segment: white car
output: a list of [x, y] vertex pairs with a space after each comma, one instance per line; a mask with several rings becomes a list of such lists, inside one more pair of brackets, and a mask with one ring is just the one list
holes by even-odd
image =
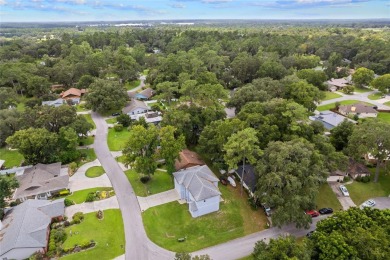
[[347, 189], [344, 185], [342, 185], [339, 187], [341, 191], [344, 196], [349, 196], [349, 193]]
[[376, 205], [375, 201], [373, 200], [369, 200], [365, 201], [362, 205], [361, 204], [362, 208], [368, 207], [372, 207]]

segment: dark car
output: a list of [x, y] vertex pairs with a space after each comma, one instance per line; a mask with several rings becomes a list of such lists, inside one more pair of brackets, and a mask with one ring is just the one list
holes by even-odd
[[118, 112], [114, 113], [112, 113], [112, 116], [119, 116], [121, 114]]
[[323, 215], [326, 214], [332, 214], [333, 213], [333, 209], [331, 208], [323, 208], [319, 210], [319, 213]]
[[315, 230], [311, 231], [306, 234], [306, 237], [310, 238], [315, 231]]
[[305, 213], [309, 215], [313, 218], [314, 217], [318, 217], [320, 214], [315, 210], [307, 210]]

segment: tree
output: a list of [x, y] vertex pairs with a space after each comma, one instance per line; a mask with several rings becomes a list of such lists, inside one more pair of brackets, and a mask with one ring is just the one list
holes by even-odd
[[91, 107], [93, 111], [98, 111], [96, 112], [103, 113], [109, 111], [121, 109], [125, 104], [128, 98], [127, 94], [125, 90], [119, 83], [107, 80], [98, 79], [90, 85], [90, 90], [86, 97], [87, 106]]
[[[226, 163], [229, 167], [229, 169], [235, 169], [240, 161], [243, 165], [243, 174], [242, 179], [244, 179], [245, 165], [247, 160], [251, 164], [256, 163], [257, 158], [261, 155], [261, 151], [258, 146], [258, 139], [256, 135], [256, 130], [252, 128], [247, 128], [245, 129], [233, 134], [229, 137], [227, 142], [224, 146], [224, 150], [226, 153], [224, 157]], [[243, 185], [243, 180], [241, 183], [241, 195], [242, 197]]]
[[355, 87], [352, 85], [347, 85], [341, 90], [346, 94], [353, 94]]
[[89, 131], [95, 127], [82, 115], [77, 115], [77, 116], [74, 122], [73, 122], [69, 125], [75, 130], [78, 135], [85, 137], [87, 136]]
[[132, 122], [130, 116], [126, 114], [121, 114], [116, 118], [118, 123], [119, 125], [120, 123], [123, 127], [127, 127], [130, 126], [131, 122]]
[[59, 158], [62, 163], [68, 163], [73, 161], [79, 157], [79, 154], [77, 150], [78, 142], [78, 136], [76, 132], [73, 128], [69, 127], [62, 127], [59, 132], [58, 138], [59, 152]]
[[28, 129], [16, 131], [14, 135], [7, 138], [5, 142], [13, 148], [18, 149], [20, 153], [25, 157], [26, 163], [32, 164], [43, 163], [51, 163], [56, 161], [58, 153], [57, 150], [58, 137], [57, 134], [49, 132], [48, 130], [41, 128], [28, 128]]
[[46, 94], [49, 93], [50, 88], [50, 84], [48, 80], [46, 78], [38, 76], [33, 76], [28, 79], [27, 88], [27, 94], [31, 96], [40, 97], [41, 97]]
[[309, 69], [305, 69], [301, 70], [298, 70], [296, 74], [298, 78], [306, 80], [309, 84], [311, 84], [315, 86], [321, 90], [325, 90], [326, 88], [324, 84], [327, 78], [325, 72], [317, 70]]
[[160, 93], [157, 97], [158, 99], [167, 101], [169, 105], [171, 104], [171, 100], [175, 97], [175, 93], [178, 92], [178, 84], [175, 82], [166, 82], [168, 81], [157, 84], [156, 89], [158, 93]]
[[7, 109], [16, 105], [16, 92], [13, 90], [9, 88], [1, 87], [0, 90], [0, 110], [3, 109]]
[[310, 252], [304, 243], [298, 243], [295, 237], [290, 235], [285, 237], [280, 237], [276, 239], [270, 239], [268, 244], [263, 241], [256, 242], [252, 255], [255, 260], [260, 260], [283, 259], [291, 259], [310, 260]]
[[305, 214], [304, 211], [315, 207], [315, 200], [320, 184], [324, 183], [327, 172], [324, 157], [316, 150], [314, 145], [303, 139], [295, 139], [287, 142], [270, 142], [264, 152], [264, 154], [258, 163], [257, 170], [259, 177], [256, 194], [262, 203], [269, 205], [275, 209], [273, 216], [273, 223], [278, 226], [289, 223], [295, 223], [297, 227], [307, 227], [311, 221], [311, 217]]
[[179, 158], [179, 152], [185, 148], [185, 139], [183, 135], [175, 136], [176, 128], [172, 126], [167, 126], [161, 128], [159, 132], [160, 146], [161, 146], [159, 154], [163, 160], [164, 158], [168, 173], [173, 173], [175, 170], [175, 160]]
[[89, 87], [95, 80], [95, 78], [90, 75], [83, 75], [79, 80], [76, 86], [79, 89], [85, 89]]
[[12, 135], [23, 127], [23, 123], [21, 119], [20, 118], [20, 113], [15, 109], [7, 110], [9, 109], [3, 109], [5, 110], [0, 110], [0, 147], [4, 145], [7, 138]]
[[348, 150], [350, 155], [356, 159], [359, 160], [369, 155], [375, 158], [376, 162], [376, 171], [375, 175], [374, 182], [377, 182], [379, 177], [379, 170], [382, 162], [390, 156], [390, 125], [384, 122], [378, 120], [372, 119], [368, 119], [356, 126], [349, 139], [348, 146]]
[[287, 86], [286, 94], [286, 98], [288, 98], [292, 99], [299, 104], [303, 105], [305, 107], [310, 111], [314, 111], [316, 107], [317, 106], [313, 103], [316, 102], [318, 103], [322, 98], [323, 100], [324, 95], [319, 89], [310, 84], [305, 81], [300, 81]]
[[19, 184], [14, 176], [0, 175], [0, 221], [3, 217], [3, 210], [8, 204], [5, 200], [9, 198], [12, 196], [13, 192], [14, 189], [19, 187]]
[[371, 83], [372, 86], [377, 89], [383, 93], [389, 93], [390, 91], [390, 74], [387, 74], [380, 76], [373, 80]]
[[352, 134], [355, 124], [348, 120], [344, 120], [343, 122], [334, 128], [330, 130], [331, 136], [330, 135], [330, 140], [331, 144], [335, 147], [337, 151], [342, 151], [347, 148], [349, 139]]
[[374, 71], [371, 70], [363, 67], [359, 68], [359, 70], [358, 68], [352, 76], [352, 80], [355, 85], [359, 87], [369, 86], [371, 82], [374, 78]]
[[157, 168], [156, 157], [155, 153], [158, 145], [158, 131], [156, 127], [152, 125], [147, 129], [140, 125], [132, 126], [130, 133], [129, 138], [123, 151], [123, 155], [125, 156], [125, 163], [133, 168], [137, 173], [145, 174], [149, 176], [153, 174]]
[[275, 61], [265, 61], [260, 67], [258, 73], [260, 77], [269, 77], [273, 79], [279, 80], [281, 79], [288, 74], [288, 72], [286, 68], [279, 62]]

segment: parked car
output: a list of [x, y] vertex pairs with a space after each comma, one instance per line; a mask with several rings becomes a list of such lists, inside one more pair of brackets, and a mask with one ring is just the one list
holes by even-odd
[[236, 187], [236, 183], [233, 178], [229, 176], [227, 179], [229, 182], [231, 186]]
[[306, 234], [306, 237], [310, 238], [315, 231], [315, 230], [311, 231]]
[[267, 217], [268, 215], [268, 217], [271, 216], [271, 209], [268, 205], [264, 204], [262, 204], [263, 209]]
[[368, 207], [372, 207], [376, 205], [376, 202], [373, 200], [369, 200], [365, 201], [362, 205], [361, 204], [362, 208]]
[[323, 208], [319, 210], [319, 212], [321, 215], [328, 214], [332, 214], [333, 213], [333, 209], [331, 208]]
[[349, 196], [349, 193], [347, 189], [344, 185], [342, 185], [339, 187], [341, 191], [344, 196]]
[[320, 214], [315, 210], [308, 210], [304, 213], [308, 215], [309, 215], [313, 218], [314, 217], [318, 217]]
[[114, 112], [116, 113], [112, 113], [112, 116], [119, 116], [121, 114], [118, 112]]

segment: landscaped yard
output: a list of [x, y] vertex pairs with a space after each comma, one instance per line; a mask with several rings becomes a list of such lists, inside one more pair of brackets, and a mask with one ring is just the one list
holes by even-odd
[[91, 117], [91, 114], [83, 114], [82, 116], [86, 118], [88, 122], [92, 124], [93, 125], [93, 129], [97, 128], [96, 127], [95, 123], [94, 122]]
[[342, 97], [340, 94], [333, 92], [327, 91], [323, 91], [324, 95], [325, 93], [325, 98], [322, 100], [326, 101], [324, 100], [329, 100], [337, 98]]
[[108, 130], [108, 135], [107, 140], [109, 148], [112, 151], [119, 151], [123, 150], [130, 135], [130, 132], [126, 129], [122, 130], [121, 132], [117, 132], [112, 128]]
[[[94, 240], [96, 243], [95, 247], [82, 252], [71, 254], [62, 258], [68, 260], [75, 259], [73, 260], [106, 259], [112, 259], [125, 253], [125, 242], [123, 222], [120, 209], [117, 209], [104, 210], [104, 217], [102, 220], [98, 220], [95, 212], [86, 214], [83, 222], [79, 224], [68, 227], [65, 230], [68, 236], [62, 247], [65, 248], [69, 248], [84, 241]], [[72, 231], [72, 237], [68, 234]]]
[[97, 188], [93, 188], [77, 191], [73, 192], [71, 195], [67, 196], [67, 198], [73, 201], [77, 204], [80, 204], [84, 202], [87, 196], [90, 192], [103, 191], [108, 191], [112, 190], [112, 187], [95, 187]]
[[[328, 104], [326, 105], [318, 106], [317, 109], [319, 111], [329, 110], [335, 108], [335, 103]], [[356, 100], [345, 100], [343, 101], [339, 101], [340, 105], [349, 105], [361, 102], [362, 101]], [[368, 105], [372, 106], [374, 105], [366, 102], [362, 102]]]
[[96, 160], [97, 157], [96, 156], [94, 149], [89, 149], [89, 148], [87, 149], [81, 149], [79, 150], [83, 157], [83, 160], [79, 160], [76, 162], [78, 166], [79, 167], [84, 164], [88, 162], [90, 162]]
[[85, 175], [90, 178], [93, 178], [98, 177], [104, 174], [105, 172], [102, 166], [95, 166], [90, 168], [86, 171]]
[[7, 168], [11, 168], [16, 166], [20, 166], [20, 165], [24, 158], [22, 154], [21, 154], [16, 150], [9, 150], [5, 148], [0, 148], [0, 158], [1, 160], [5, 160], [4, 166]]
[[381, 99], [381, 97], [384, 95], [381, 93], [376, 93], [368, 95], [368, 99], [372, 100], [376, 100]]
[[79, 112], [83, 112], [91, 110], [86, 108], [85, 109], [85, 104], [81, 104], [74, 106], [76, 107], [76, 111]]
[[150, 181], [144, 184], [140, 181], [140, 175], [133, 170], [126, 170], [125, 173], [130, 182], [132, 187], [133, 187], [134, 191], [137, 196], [143, 196], [143, 197], [154, 194], [169, 190], [174, 188], [173, 180], [171, 175], [166, 172], [160, 171], [157, 170], [153, 176], [152, 176]]
[[354, 92], [361, 93], [365, 93], [371, 91], [372, 91], [372, 89], [361, 87], [356, 87], [355, 85]]
[[355, 180], [353, 183], [346, 186], [349, 192], [351, 198], [356, 205], [360, 205], [368, 199], [376, 197], [386, 196], [386, 197], [390, 195], [390, 169], [388, 168], [386, 173], [385, 169], [381, 169], [379, 179], [380, 180], [376, 183], [373, 182], [375, 172], [375, 168], [369, 168], [372, 173], [371, 177], [371, 181], [368, 183], [356, 182]]
[[390, 124], [390, 113], [383, 112], [379, 112], [377, 118], [380, 120]]
[[115, 124], [117, 121], [116, 117], [114, 117], [112, 118], [106, 119], [106, 122], [109, 124]]
[[140, 85], [140, 80], [134, 80], [136, 81], [126, 82], [125, 86], [126, 90], [131, 90], [135, 88]]
[[325, 183], [320, 187], [318, 196], [316, 201], [317, 209], [325, 208], [329, 207], [334, 209], [335, 210], [343, 209], [335, 194], [330, 187], [328, 183]]
[[[264, 214], [261, 210], [252, 210], [247, 201], [247, 196], [240, 196], [240, 189], [219, 185], [224, 201], [220, 203], [220, 211], [196, 218], [192, 218], [188, 210], [188, 204], [181, 204], [174, 202], [151, 208], [142, 213], [145, 229], [149, 238], [158, 245], [176, 252], [189, 252], [218, 244], [240, 237], [262, 230], [266, 227], [267, 220]], [[178, 242], [177, 238], [187, 237], [185, 242]]]

